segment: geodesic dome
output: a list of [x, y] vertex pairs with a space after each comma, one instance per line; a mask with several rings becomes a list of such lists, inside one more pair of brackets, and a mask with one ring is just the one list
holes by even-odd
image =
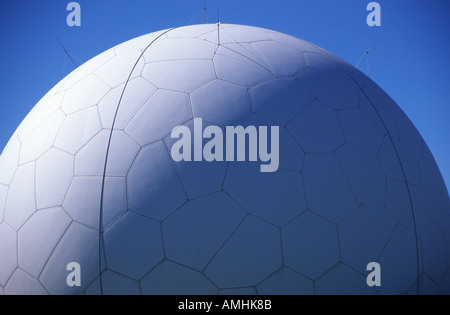
[[[323, 294], [336, 293], [383, 294], [450, 293], [450, 207], [448, 194], [437, 166], [427, 146], [413, 125], [391, 98], [361, 72], [329, 52], [297, 38], [274, 31], [246, 26], [221, 24], [189, 26], [152, 33], [121, 44], [97, 56], [74, 71], [54, 87], [34, 108], [15, 132], [0, 158], [0, 294], [115, 294]], [[174, 162], [170, 154], [172, 129], [181, 124], [193, 129], [193, 118], [202, 118], [206, 125], [280, 126], [280, 166], [275, 173], [261, 173], [256, 162]], [[376, 261], [381, 265], [382, 287], [368, 287], [366, 264]], [[81, 267], [81, 287], [67, 286], [67, 264], [77, 262]]]

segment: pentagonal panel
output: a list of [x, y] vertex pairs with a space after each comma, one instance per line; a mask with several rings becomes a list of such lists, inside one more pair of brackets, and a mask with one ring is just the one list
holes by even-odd
[[316, 294], [323, 295], [328, 295], [332, 294], [336, 295], [373, 295], [377, 294], [374, 288], [369, 287], [366, 283], [366, 277], [343, 264], [339, 264], [329, 271], [316, 282], [315, 290]]
[[170, 134], [173, 128], [184, 123], [193, 117], [190, 108], [189, 98], [187, 94], [170, 91], [158, 90], [144, 105], [139, 111], [137, 115], [130, 121], [129, 125], [125, 128], [125, 132], [141, 145], [146, 145], [162, 139], [169, 134]]
[[444, 233], [440, 229], [436, 224], [432, 223], [427, 227], [424, 233], [420, 240], [422, 251], [424, 272], [430, 276], [435, 283], [439, 283], [443, 276], [447, 268], [447, 263], [446, 246]]
[[350, 144], [346, 144], [337, 150], [335, 154], [345, 174], [348, 179], [359, 204], [362, 205], [385, 205], [386, 183], [386, 178], [382, 169], [376, 157], [369, 153]]
[[289, 121], [300, 111], [313, 101], [314, 97], [302, 86], [295, 79], [285, 80], [275, 79], [251, 88], [250, 93], [252, 101], [253, 110], [257, 113], [262, 115], [272, 120], [284, 125]]
[[384, 134], [380, 130], [368, 117], [360, 108], [350, 109], [339, 111], [339, 115], [343, 130], [347, 141], [374, 154], [377, 154], [384, 138]]
[[228, 169], [224, 186], [224, 190], [232, 196], [245, 210], [254, 215], [276, 225], [280, 226], [284, 225], [301, 213], [306, 210], [306, 205], [304, 195], [303, 186], [300, 174], [281, 169], [272, 173], [261, 173], [259, 165], [252, 163], [231, 163]]
[[109, 86], [114, 87], [127, 81], [142, 52], [139, 51], [126, 54], [122, 54], [114, 57], [105, 64], [98, 68], [94, 73], [101, 79], [109, 85]]
[[166, 220], [162, 224], [166, 256], [170, 259], [184, 265], [198, 270], [202, 270], [243, 219], [246, 213], [229, 197], [224, 193], [219, 193], [191, 201]]
[[140, 281], [141, 285], [142, 293], [146, 295], [187, 295], [185, 294], [206, 295], [217, 294], [217, 288], [201, 273], [175, 263], [168, 261], [164, 261], [154, 269], [145, 277]]
[[24, 141], [21, 148], [20, 155], [20, 164], [21, 164], [36, 160], [39, 157], [45, 152], [52, 147], [54, 141], [60, 129], [65, 117], [61, 111], [58, 111], [53, 114], [45, 121], [34, 130]]
[[39, 275], [55, 247], [58, 243], [71, 222], [71, 220], [62, 208], [54, 208], [36, 212], [19, 231], [18, 242], [19, 260], [19, 267], [34, 277], [39, 277]]
[[306, 154], [303, 169], [303, 175], [307, 201], [308, 207], [316, 213], [329, 219], [334, 222], [338, 222], [356, 208], [357, 204], [354, 198], [353, 193], [337, 161], [331, 153], [323, 153], [319, 154]]
[[285, 267], [283, 267], [261, 283], [257, 287], [258, 293], [264, 295], [310, 295], [314, 293], [313, 281]]
[[251, 107], [248, 93], [245, 88], [220, 80], [214, 80], [197, 90], [191, 93], [191, 99], [194, 116], [217, 125], [224, 126], [231, 124], [251, 113]]
[[17, 241], [17, 237], [16, 232], [10, 226], [3, 222], [0, 225], [0, 239], [2, 240], [0, 243], [0, 255], [2, 258], [0, 261], [0, 285], [4, 286], [13, 272], [17, 266], [17, 246], [16, 248]]
[[142, 75], [143, 77], [159, 88], [188, 93], [200, 87], [216, 78], [213, 62], [210, 60], [173, 60], [147, 64], [144, 68]]
[[417, 252], [415, 236], [413, 233], [401, 225], [398, 225], [395, 231], [383, 252], [379, 262], [382, 269], [382, 286], [377, 289], [383, 294], [400, 294], [406, 292], [413, 284], [418, 277], [417, 256]]
[[62, 205], [63, 201], [73, 177], [74, 157], [71, 155], [62, 151], [53, 148], [44, 154], [36, 163], [36, 198], [37, 208], [40, 209]]
[[64, 208], [74, 220], [96, 229], [99, 227], [99, 220], [102, 184], [102, 177], [75, 177], [72, 182], [65, 198], [63, 205]]
[[340, 125], [338, 116], [336, 112], [320, 102], [314, 101], [304, 110], [288, 123], [287, 128], [306, 152], [317, 152], [332, 151], [345, 142], [345, 139]]
[[18, 230], [23, 224], [36, 210], [35, 193], [35, 167], [34, 163], [28, 163], [18, 168], [9, 188], [5, 209], [5, 215], [4, 220], [13, 227]]
[[67, 152], [74, 154], [78, 151], [91, 139], [99, 132], [102, 128], [98, 114], [97, 108], [92, 107], [70, 115], [66, 118], [55, 142], [55, 146]]
[[307, 212], [296, 219], [283, 228], [282, 233], [282, 238], [284, 261], [287, 266], [313, 279], [317, 279], [339, 261], [339, 247], [337, 230], [335, 225], [314, 214]]
[[47, 295], [48, 293], [39, 281], [35, 278], [18, 268], [11, 277], [8, 283], [5, 287], [5, 293], [8, 295]]
[[362, 207], [339, 224], [339, 237], [342, 261], [362, 273], [366, 273], [366, 267], [368, 263], [377, 261], [380, 255], [387, 244], [397, 224], [396, 220], [392, 216], [385, 208], [379, 207]]
[[[98, 231], [77, 223], [72, 223], [59, 242], [52, 254], [39, 278], [44, 287], [52, 294], [74, 294], [84, 290], [97, 276], [99, 272], [99, 235]], [[81, 270], [81, 287], [71, 287], [67, 285], [67, 277], [71, 271], [67, 271], [68, 264], [74, 262], [79, 263]]]
[[[254, 286], [280, 267], [281, 265], [281, 258], [280, 237], [278, 229], [253, 217], [249, 216], [245, 220], [234, 233], [204, 271], [208, 278], [220, 287], [239, 287]], [[259, 263], [264, 260], [264, 264]]]
[[336, 81], [319, 71], [308, 68], [299, 76], [298, 80], [302, 84], [317, 98], [333, 108], [336, 109], [355, 108], [359, 106], [358, 100], [356, 92], [347, 86]]
[[[252, 46], [258, 51], [265, 60], [269, 66], [272, 72], [277, 76], [294, 76], [302, 72], [307, 66], [306, 61], [300, 51], [278, 42], [272, 41], [262, 41], [260, 42], [252, 42]], [[286, 62], [287, 59], [290, 62]]]
[[97, 104], [108, 92], [111, 88], [107, 84], [94, 74], [91, 74], [82, 80], [71, 87], [70, 87], [65, 96], [61, 107], [65, 114], [69, 114], [92, 106]]
[[273, 74], [253, 60], [234, 51], [224, 46], [220, 46], [217, 53], [213, 59], [216, 72], [218, 78], [227, 81], [244, 86], [249, 87], [273, 78]]
[[169, 154], [161, 141], [155, 144], [142, 149], [136, 159], [127, 177], [127, 186], [130, 210], [149, 216], [158, 220], [162, 220], [172, 213], [186, 201], [186, 196], [171, 162]]
[[161, 236], [160, 223], [133, 213], [127, 213], [104, 233], [105, 249], [108, 268], [120, 273], [136, 279], [140, 279], [159, 262], [163, 259], [164, 255]]

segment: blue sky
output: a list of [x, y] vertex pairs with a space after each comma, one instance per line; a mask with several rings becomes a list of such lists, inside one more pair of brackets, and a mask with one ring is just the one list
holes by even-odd
[[[368, 0], [206, 0], [208, 21], [216, 22], [216, 7], [220, 7], [221, 21], [269, 28], [296, 36], [323, 47], [353, 64], [357, 63], [367, 48], [377, 39], [376, 45], [360, 68], [392, 96], [416, 126], [434, 154], [448, 187], [450, 183], [450, 44], [450, 0], [379, 0], [382, 11], [382, 26], [373, 28], [367, 26], [366, 21]], [[134, 37], [158, 30], [181, 25], [203, 23], [203, 0], [79, 0], [82, 11], [82, 27], [69, 28], [66, 23], [68, 0], [16, 0], [0, 2], [0, 94], [2, 98], [0, 109], [0, 152], [24, 117], [46, 92], [74, 68], [66, 58], [54, 37], [58, 37], [72, 54], [85, 61], [109, 48]]]

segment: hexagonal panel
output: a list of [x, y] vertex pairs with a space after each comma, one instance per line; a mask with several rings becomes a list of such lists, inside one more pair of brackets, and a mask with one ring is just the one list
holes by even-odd
[[420, 277], [419, 284], [419, 292], [417, 292], [421, 295], [438, 295], [438, 287], [434, 281], [428, 276], [426, 274], [422, 274]]
[[221, 80], [215, 80], [194, 91], [191, 95], [191, 100], [194, 116], [202, 119], [210, 123], [222, 126], [227, 126], [239, 120], [252, 112], [250, 101], [247, 89]]
[[70, 87], [65, 96], [61, 107], [65, 114], [70, 114], [75, 112], [95, 105], [110, 91], [111, 87], [94, 74], [90, 74], [90, 75], [84, 78], [84, 79]]
[[343, 130], [347, 141], [374, 154], [377, 154], [384, 138], [384, 134], [380, 130], [368, 117], [361, 109], [357, 108], [353, 109], [347, 109], [338, 112]]
[[214, 57], [213, 61], [218, 78], [227, 81], [247, 87], [266, 81], [274, 77], [272, 73], [251, 59], [225, 47], [227, 46], [220, 46], [217, 53]]
[[344, 143], [345, 139], [340, 125], [338, 116], [336, 112], [320, 102], [314, 101], [299, 114], [288, 123], [287, 128], [306, 152], [319, 152], [332, 151]]
[[439, 290], [439, 294], [442, 295], [449, 295], [450, 293], [450, 269], [447, 269], [447, 271], [440, 283]]
[[395, 139], [394, 138], [394, 143], [397, 152], [400, 159], [403, 171], [407, 181], [416, 185], [421, 185], [421, 181], [419, 163], [419, 159], [413, 156], [413, 155], [406, 147], [403, 143]]
[[417, 253], [415, 235], [410, 231], [401, 225], [398, 225], [395, 231], [383, 252], [381, 257], [378, 262], [382, 269], [382, 286], [378, 288], [379, 292], [382, 294], [400, 294], [406, 292], [413, 284], [417, 278], [418, 274], [417, 261]]
[[17, 269], [11, 277], [8, 283], [5, 287], [5, 293], [8, 295], [47, 295], [48, 293], [39, 281], [31, 276], [20, 269]]
[[240, 27], [239, 25], [235, 25], [232, 27], [225, 28], [226, 25], [220, 25], [221, 29], [231, 37], [237, 42], [241, 43], [242, 42], [248, 42], [272, 40], [268, 33], [268, 30], [260, 28], [250, 26], [246, 27]]
[[341, 263], [340, 263], [328, 272], [317, 281], [316, 280], [315, 293], [321, 295], [376, 295], [377, 293], [375, 289], [367, 286], [365, 277]]
[[423, 262], [424, 272], [429, 275], [432, 280], [436, 283], [439, 283], [443, 276], [446, 271], [447, 267], [446, 243], [444, 234], [436, 224], [432, 223], [428, 225], [428, 226], [420, 240], [422, 251]]
[[165, 260], [140, 281], [143, 295], [206, 295], [217, 294], [217, 288], [201, 273], [166, 260]]
[[167, 258], [197, 270], [201, 271], [211, 259], [240, 223], [245, 216], [245, 212], [232, 200], [224, 193], [218, 193], [198, 199], [192, 200], [163, 222], [162, 227], [166, 254]]
[[143, 77], [159, 88], [182, 92], [189, 93], [209, 82], [216, 78], [213, 62], [210, 60], [175, 60], [171, 61], [164, 61], [145, 65], [142, 75]]
[[72, 221], [62, 208], [54, 208], [36, 212], [26, 223], [20, 230], [18, 236], [19, 267], [31, 275], [37, 278], [55, 247]]
[[171, 133], [172, 129], [176, 126], [180, 125], [188, 121], [192, 116], [188, 95], [187, 94], [170, 91], [158, 90], [143, 106], [139, 111], [137, 115], [133, 118], [125, 129], [125, 132], [141, 145], [146, 145], [162, 139]]
[[131, 52], [132, 53], [122, 54], [114, 57], [106, 63], [97, 69], [94, 73], [101, 79], [109, 85], [109, 86], [114, 87], [125, 82], [130, 77], [131, 73], [141, 54], [141, 51]]
[[37, 208], [40, 209], [62, 205], [63, 201], [73, 177], [74, 157], [69, 154], [54, 148], [45, 153], [36, 163], [36, 198]]
[[268, 33], [273, 40], [279, 42], [296, 49], [302, 52], [308, 52], [306, 51], [312, 52], [321, 53], [320, 52], [317, 48], [301, 39], [290, 35], [278, 32], [270, 31]]
[[127, 187], [129, 202], [129, 209], [159, 220], [163, 220], [184, 203], [187, 199], [182, 186], [172, 164], [170, 155], [161, 141], [156, 144], [143, 148], [138, 155], [127, 177]]
[[336, 226], [320, 217], [310, 212], [309, 211], [297, 218], [282, 229], [282, 240], [285, 265], [313, 279], [317, 279], [340, 260], [339, 251], [338, 235]]
[[120, 273], [139, 280], [142, 277], [164, 258], [163, 246], [161, 236], [160, 223], [133, 213], [127, 213], [114, 224], [104, 232], [105, 250], [108, 268]]
[[303, 175], [307, 201], [308, 207], [316, 213], [327, 218], [336, 223], [342, 219], [358, 206], [354, 198], [352, 190], [347, 181], [337, 161], [331, 153], [321, 153], [319, 154], [306, 154], [302, 173]]
[[355, 108], [359, 106], [358, 98], [355, 90], [352, 90], [349, 86], [342, 84], [338, 81], [336, 81], [319, 71], [308, 68], [299, 76], [298, 80], [303, 85], [317, 98], [321, 101], [335, 109]]
[[29, 163], [17, 168], [16, 172], [9, 188], [7, 201], [6, 202], [4, 220], [14, 228], [18, 230], [23, 224], [36, 210], [35, 193], [35, 163]]
[[[111, 128], [114, 120], [118, 104], [122, 96], [124, 90], [125, 84], [122, 84], [110, 90], [99, 102], [97, 106], [101, 122], [102, 128]], [[135, 80], [132, 80], [128, 82], [129, 86]], [[143, 79], [141, 80], [148, 82]], [[117, 122], [117, 117], [116, 120]]]
[[64, 114], [60, 111], [58, 111], [53, 114], [30, 134], [24, 141], [21, 148], [20, 155], [20, 159], [19, 163], [22, 164], [30, 162], [35, 160], [39, 157], [45, 152], [52, 147], [54, 141], [62, 125], [65, 118]]
[[17, 237], [16, 232], [10, 226], [3, 222], [0, 225], [0, 238], [3, 242], [0, 242], [0, 255], [2, 258], [0, 261], [0, 285], [4, 286], [13, 272], [17, 266]]
[[[209, 264], [205, 270], [205, 275], [218, 286], [226, 288], [254, 286], [276, 270], [281, 267], [281, 259], [280, 236], [278, 229], [253, 217], [249, 216], [245, 220], [228, 240], [223, 247]], [[265, 264], [261, 264], [262, 260]]]
[[224, 190], [230, 194], [247, 212], [278, 226], [283, 226], [302, 212], [306, 210], [306, 205], [301, 175], [293, 172], [280, 169], [276, 172], [270, 173], [261, 173], [259, 165], [254, 163], [239, 163], [230, 163], [224, 185]]
[[[269, 72], [274, 76], [270, 68], [264, 59], [254, 47], [251, 43], [242, 43], [244, 42], [237, 43], [233, 40], [228, 43], [221, 42], [221, 46], [229, 49], [227, 50], [221, 50], [221, 53], [230, 56], [234, 55], [233, 51], [234, 52], [247, 58], [259, 64], [263, 68]], [[214, 40], [217, 42], [217, 39]]]
[[[74, 222], [69, 227], [55, 248], [39, 278], [44, 287], [52, 294], [64, 295], [69, 294], [74, 294], [84, 290], [97, 276], [99, 272], [99, 233], [95, 230]], [[67, 267], [70, 262], [78, 262], [81, 268], [81, 287], [68, 287], [66, 280], [68, 274]]]
[[413, 205], [415, 221], [416, 230], [418, 235], [421, 236], [428, 225], [431, 218], [429, 213], [428, 208], [423, 191], [421, 187], [410, 184], [408, 186], [409, 188], [411, 199]]
[[376, 157], [368, 152], [350, 144], [346, 144], [338, 149], [335, 154], [350, 184], [359, 204], [362, 205], [385, 205], [386, 183], [386, 177]]
[[99, 227], [99, 220], [102, 184], [102, 177], [74, 177], [66, 196], [63, 205], [64, 208], [74, 220], [96, 229]]
[[[265, 60], [270, 67], [271, 71], [278, 76], [294, 76], [302, 72], [307, 66], [306, 61], [300, 51], [285, 45], [279, 42], [273, 41], [255, 41], [250, 44], [261, 54], [261, 55]], [[287, 59], [290, 62], [286, 62]]]
[[257, 287], [258, 293], [264, 295], [310, 295], [314, 293], [314, 289], [313, 282], [309, 279], [289, 269], [290, 268], [283, 267], [261, 283]]
[[392, 216], [385, 208], [379, 207], [362, 207], [339, 224], [339, 237], [342, 261], [362, 273], [366, 273], [366, 268], [368, 263], [377, 261], [380, 255], [387, 244], [397, 224], [396, 220]]
[[139, 295], [140, 293], [139, 283], [136, 281], [114, 272], [109, 270], [107, 270], [102, 274], [103, 294], [108, 295]]
[[59, 148], [70, 153], [74, 154], [78, 151], [91, 139], [99, 132], [102, 128], [98, 114], [97, 108], [92, 107], [87, 109], [80, 111], [70, 115], [66, 118], [56, 139], [54, 145]]
[[290, 121], [297, 113], [303, 109], [314, 100], [314, 97], [297, 81], [293, 79], [285, 80], [276, 79], [260, 84], [251, 88], [250, 91], [253, 109], [255, 112], [264, 116], [283, 125]]

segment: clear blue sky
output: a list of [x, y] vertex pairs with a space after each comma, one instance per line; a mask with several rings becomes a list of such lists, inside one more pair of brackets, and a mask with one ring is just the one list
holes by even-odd
[[[392, 96], [414, 123], [428, 144], [437, 161], [448, 187], [450, 186], [450, 0], [379, 0], [382, 10], [382, 27], [372, 29], [366, 25], [366, 6], [371, 0], [206, 0], [209, 22], [216, 22], [216, 8], [220, 7], [221, 22], [259, 26], [281, 31], [304, 39], [323, 47], [355, 65], [367, 48], [378, 38], [377, 44], [360, 68]], [[67, 59], [63, 72], [65, 56], [55, 39], [55, 35], [63, 42], [67, 49], [82, 60], [87, 60], [107, 49], [126, 40], [151, 32], [175, 26], [203, 23], [203, 0], [79, 0], [82, 11], [82, 27], [69, 28], [66, 24], [66, 6], [70, 0], [15, 0], [0, 2], [0, 96], [0, 152], [26, 115], [45, 93], [74, 68]]]

